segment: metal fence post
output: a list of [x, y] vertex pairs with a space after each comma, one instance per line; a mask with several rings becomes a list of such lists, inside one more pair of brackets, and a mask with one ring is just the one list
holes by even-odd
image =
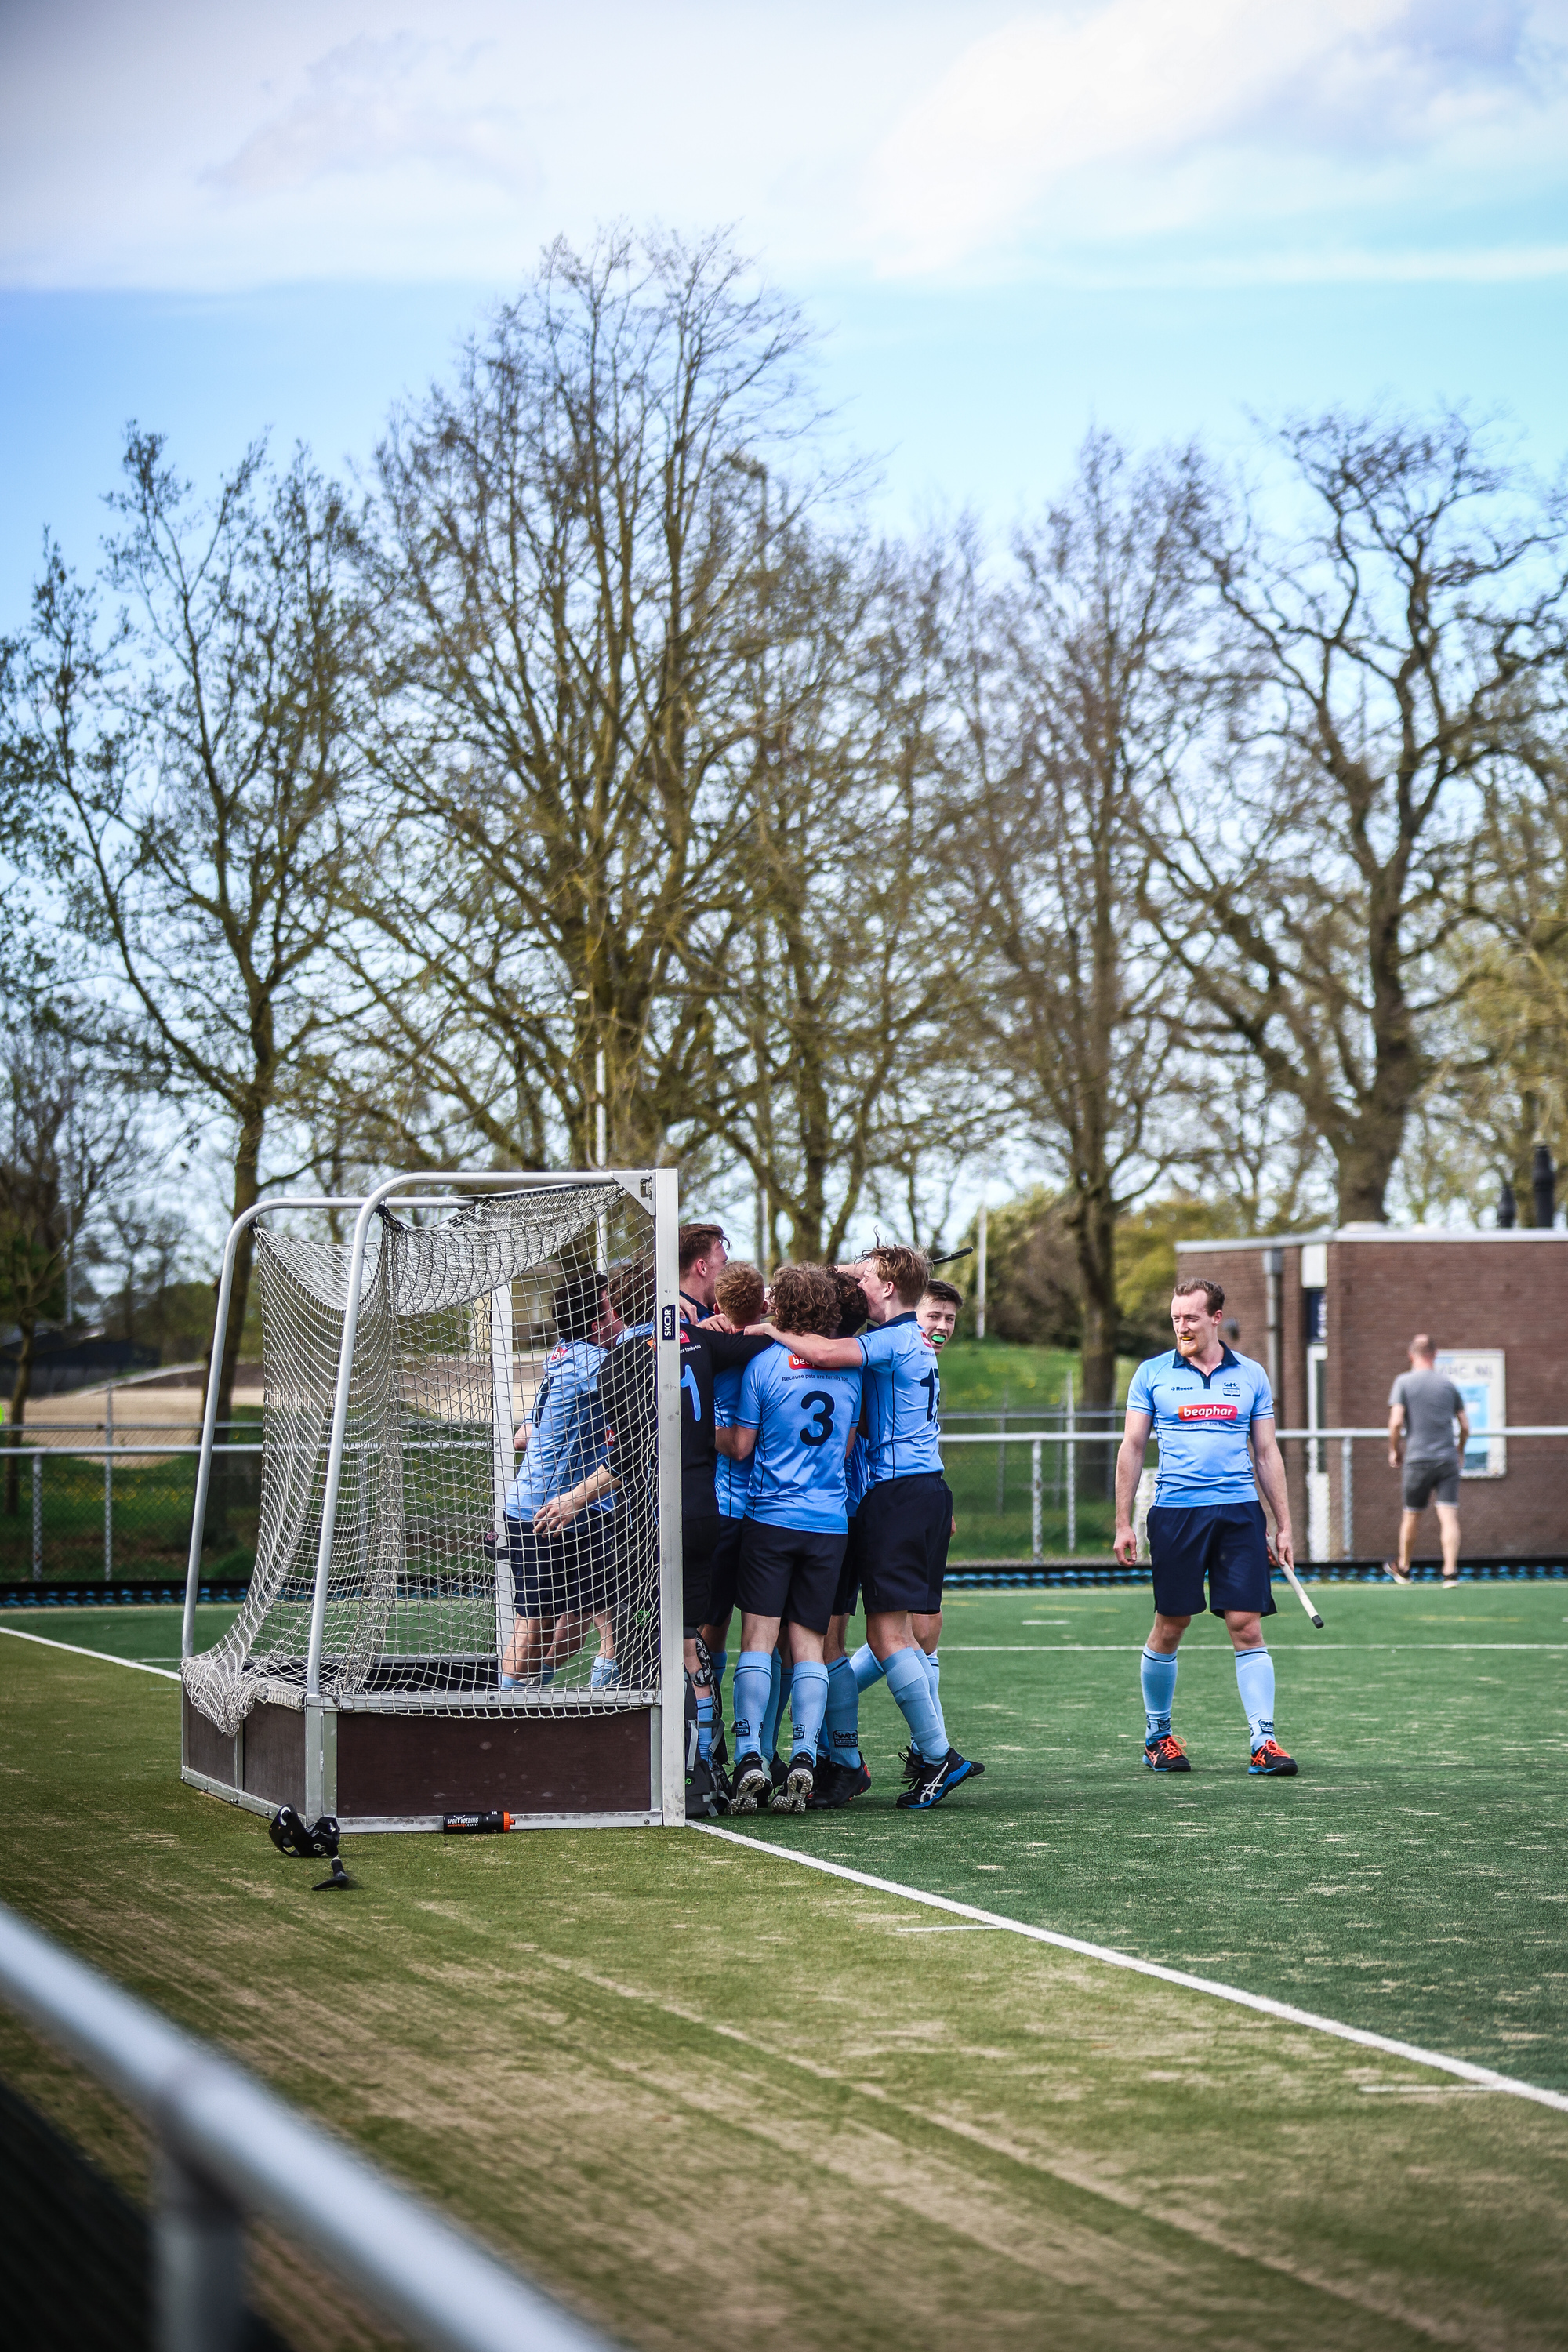
[[1042, 1528], [1042, 1459], [1043, 1448], [1040, 1441], [1037, 1439], [1031, 1445], [1031, 1541], [1033, 1560], [1037, 1563], [1043, 1559]]
[[1354, 1558], [1352, 1439], [1347, 1435], [1341, 1440], [1342, 1557], [1349, 1559]]
[[1067, 1378], [1065, 1399], [1064, 1427], [1067, 1436], [1065, 1448], [1066, 1463], [1067, 1551], [1069, 1558], [1077, 1553], [1076, 1445], [1074, 1402], [1072, 1378], [1069, 1371]]
[[35, 1451], [32, 1461], [32, 1555], [31, 1576], [33, 1580], [40, 1580], [42, 1573], [42, 1452]]
[[105, 1395], [104, 1515], [104, 1580], [106, 1584], [112, 1580], [112, 1457], [114, 1442], [112, 1385], [106, 1383]]
[[154, 2236], [155, 2341], [159, 2352], [240, 2352], [245, 2326], [243, 2223], [241, 2214], [225, 2196], [165, 2147], [160, 2152]]

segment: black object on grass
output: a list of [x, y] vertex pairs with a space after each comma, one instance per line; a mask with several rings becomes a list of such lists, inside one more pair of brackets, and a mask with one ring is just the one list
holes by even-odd
[[310, 1826], [291, 1806], [280, 1807], [268, 1822], [268, 1834], [280, 1853], [306, 1859], [336, 1859], [342, 1832], [336, 1817], [324, 1814]]

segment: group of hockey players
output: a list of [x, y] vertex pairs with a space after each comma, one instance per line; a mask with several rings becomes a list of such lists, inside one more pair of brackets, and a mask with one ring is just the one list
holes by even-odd
[[[880, 1244], [856, 1265], [784, 1265], [772, 1277], [730, 1258], [721, 1227], [699, 1223], [680, 1228], [679, 1324], [687, 1793], [689, 1816], [842, 1808], [871, 1786], [858, 1732], [860, 1693], [883, 1677], [910, 1730], [900, 1810], [928, 1811], [984, 1769], [950, 1743], [939, 1693], [942, 1583], [954, 1516], [941, 1456], [939, 1353], [954, 1328], [960, 1297], [913, 1247]], [[1274, 1732], [1274, 1664], [1263, 1637], [1274, 1557], [1292, 1565], [1289, 1505], [1267, 1373], [1226, 1344], [1219, 1284], [1190, 1276], [1173, 1297], [1173, 1350], [1142, 1364], [1132, 1381], [1117, 1472], [1116, 1556], [1130, 1568], [1139, 1556], [1132, 1507], [1149, 1436], [1159, 1440], [1159, 1480], [1148, 1520], [1155, 1616], [1141, 1662], [1145, 1764], [1156, 1773], [1192, 1769], [1172, 1723], [1179, 1642], [1205, 1601], [1232, 1638], [1253, 1776], [1294, 1777], [1298, 1766]], [[627, 1621], [628, 1563], [651, 1556], [658, 1512], [652, 1286], [646, 1259], [616, 1270], [572, 1273], [553, 1295], [555, 1341], [516, 1440], [523, 1454], [508, 1497], [506, 1542], [517, 1617], [499, 1669], [501, 1690], [544, 1685], [597, 1628], [592, 1688], [621, 1682], [620, 1637], [640, 1639], [642, 1669], [651, 1666], [649, 1612]], [[736, 1613], [740, 1619], [727, 1733], [722, 1692]], [[849, 1654], [844, 1636], [859, 1603], [867, 1638]], [[1263, 1501], [1276, 1522], [1271, 1554]]]
[[[953, 1516], [940, 1451], [940, 1350], [953, 1330], [961, 1296], [910, 1246], [880, 1245], [856, 1265], [784, 1265], [767, 1285], [757, 1267], [730, 1260], [721, 1227], [690, 1223], [679, 1233], [681, 1489], [688, 1811], [692, 1817], [843, 1807], [871, 1786], [858, 1738], [859, 1693], [884, 1676], [909, 1729], [900, 1810], [929, 1811], [984, 1768], [950, 1743], [939, 1696], [942, 1588]], [[594, 1269], [568, 1276], [554, 1295], [555, 1341], [516, 1440], [523, 1454], [508, 1496], [506, 1537], [517, 1622], [500, 1664], [501, 1690], [547, 1684], [597, 1627], [592, 1687], [619, 1683], [615, 1564], [626, 1559], [630, 1513], [653, 1520], [654, 1346], [647, 1271], [625, 1282]], [[723, 1682], [736, 1612], [740, 1622], [727, 1736]], [[866, 1611], [866, 1641], [849, 1655], [844, 1635], [859, 1601]]]

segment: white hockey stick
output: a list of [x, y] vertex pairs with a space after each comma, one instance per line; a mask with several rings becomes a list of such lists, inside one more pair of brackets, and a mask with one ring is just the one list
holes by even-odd
[[1282, 1570], [1313, 1626], [1320, 1631], [1323, 1629], [1324, 1622], [1291, 1567], [1277, 1558], [1276, 1563]]

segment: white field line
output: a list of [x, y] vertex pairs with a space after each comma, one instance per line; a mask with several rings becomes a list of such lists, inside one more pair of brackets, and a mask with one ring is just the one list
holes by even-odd
[[885, 1895], [898, 1897], [1121, 1969], [1246, 2008], [1292, 2025], [1330, 2035], [1411, 2063], [1448, 2074], [1474, 2085], [1568, 2113], [1568, 2094], [1535, 2086], [1472, 2063], [1399, 2041], [1237, 1988], [863, 1872], [708, 1822], [690, 1824], [708, 1834]]
[[[1391, 1652], [1447, 1651], [1482, 1652], [1500, 1651], [1568, 1652], [1568, 1643], [1483, 1643], [1441, 1642], [1326, 1643], [1302, 1637], [1282, 1646], [1281, 1654], [1311, 1654], [1321, 1651]], [[941, 1651], [965, 1654], [1078, 1654], [1108, 1653], [1138, 1654], [1140, 1643], [1075, 1644], [1034, 1644], [963, 1643], [943, 1640], [940, 1643]], [[1180, 1653], [1185, 1658], [1206, 1655], [1229, 1658], [1232, 1654], [1215, 1643], [1200, 1643]]]
[[0, 1626], [0, 1633], [74, 1654], [154, 1675], [163, 1678], [179, 1680], [180, 1675], [172, 1669], [100, 1652], [79, 1645], [70, 1644], [14, 1628]]

